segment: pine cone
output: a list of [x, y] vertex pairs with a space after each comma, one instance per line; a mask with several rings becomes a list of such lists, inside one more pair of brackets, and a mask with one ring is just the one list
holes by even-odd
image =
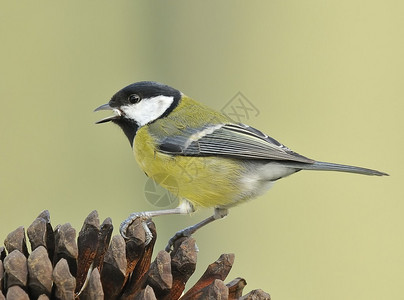
[[237, 278], [225, 285], [224, 281], [234, 263], [234, 254], [222, 254], [219, 259], [210, 265], [194, 286], [184, 293], [185, 285], [195, 270], [197, 258], [197, 249], [193, 237], [179, 239], [175, 244], [173, 252], [160, 251], [152, 263], [151, 258], [157, 234], [153, 221], [147, 224], [153, 235], [153, 240], [145, 246], [145, 231], [139, 222], [135, 222], [129, 226], [127, 234], [130, 239], [125, 241], [119, 234], [111, 238], [113, 227], [110, 217], [100, 225], [97, 211], [92, 211], [85, 220], [76, 243], [76, 230], [68, 223], [51, 228], [49, 211], [43, 211], [28, 228], [27, 233], [31, 248], [31, 253], [28, 252], [24, 227], [19, 227], [8, 235], [4, 242], [5, 247], [0, 247], [0, 299], [37, 299], [41, 300], [50, 299], [123, 299], [247, 299], [270, 299], [270, 295], [260, 290], [255, 290], [244, 296], [241, 295], [246, 282], [243, 278]]

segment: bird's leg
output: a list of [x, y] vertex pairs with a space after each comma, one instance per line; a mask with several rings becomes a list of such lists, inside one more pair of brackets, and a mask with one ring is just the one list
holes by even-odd
[[126, 234], [127, 228], [138, 218], [140, 218], [141, 223], [145, 231], [146, 237], [145, 245], [149, 244], [153, 237], [151, 232], [147, 225], [147, 221], [154, 217], [163, 215], [180, 214], [188, 214], [194, 212], [195, 210], [191, 203], [187, 201], [182, 201], [178, 207], [171, 209], [151, 211], [141, 212], [137, 212], [130, 214], [130, 216], [120, 224], [120, 232], [121, 236], [125, 239], [129, 239]]
[[168, 242], [168, 244], [165, 249], [168, 252], [170, 252], [176, 240], [177, 240], [182, 237], [189, 237], [199, 229], [212, 222], [219, 219], [223, 218], [228, 215], [228, 210], [229, 209], [216, 207], [214, 210], [214, 214], [211, 216], [194, 225], [185, 228], [175, 233], [175, 234]]

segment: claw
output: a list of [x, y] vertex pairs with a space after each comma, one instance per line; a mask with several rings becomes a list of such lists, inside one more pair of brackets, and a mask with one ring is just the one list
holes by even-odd
[[151, 219], [151, 217], [148, 213], [144, 212], [137, 212], [139, 213], [134, 213], [130, 214], [130, 216], [120, 224], [120, 228], [119, 230], [122, 237], [126, 240], [130, 239], [131, 238], [126, 235], [126, 232], [128, 228], [136, 219], [140, 218], [140, 220], [145, 232], [145, 245], [148, 245], [151, 241], [153, 237], [153, 236], [150, 230], [147, 225], [147, 221]]
[[220, 219], [228, 215], [228, 211], [226, 208], [222, 208], [216, 207], [213, 215], [192, 226], [186, 228], [177, 232], [176, 233], [169, 241], [168, 244], [165, 249], [166, 252], [171, 252], [174, 244], [179, 238], [184, 237], [189, 237], [199, 229], [208, 224], [218, 219]]
[[175, 233], [173, 237], [171, 237], [165, 249], [166, 252], [170, 253], [173, 249], [174, 243], [179, 239], [185, 237], [189, 237], [193, 234], [194, 230], [194, 226], [190, 226]]
[[146, 246], [152, 241], [153, 237], [153, 235], [150, 230], [146, 222], [146, 221], [147, 220], [141, 222], [141, 223], [144, 229], [145, 233], [145, 246]]

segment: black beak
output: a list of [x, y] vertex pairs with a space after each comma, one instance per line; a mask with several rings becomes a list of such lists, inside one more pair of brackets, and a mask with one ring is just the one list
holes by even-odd
[[96, 124], [99, 124], [112, 121], [112, 120], [119, 119], [121, 116], [121, 114], [119, 110], [111, 107], [108, 103], [103, 105], [102, 105], [98, 107], [94, 110], [94, 112], [102, 110], [112, 110], [114, 113], [114, 115], [104, 118], [96, 122]]

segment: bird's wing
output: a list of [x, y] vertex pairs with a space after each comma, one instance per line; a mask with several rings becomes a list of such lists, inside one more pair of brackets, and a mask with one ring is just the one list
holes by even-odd
[[166, 137], [159, 142], [159, 151], [165, 153], [173, 155], [192, 156], [223, 156], [233, 158], [246, 159], [282, 160], [309, 163], [313, 163], [314, 161], [294, 152], [274, 139], [268, 136], [256, 129], [243, 124], [222, 124], [218, 125], [210, 125], [198, 130], [192, 129], [185, 129], [182, 135]]

